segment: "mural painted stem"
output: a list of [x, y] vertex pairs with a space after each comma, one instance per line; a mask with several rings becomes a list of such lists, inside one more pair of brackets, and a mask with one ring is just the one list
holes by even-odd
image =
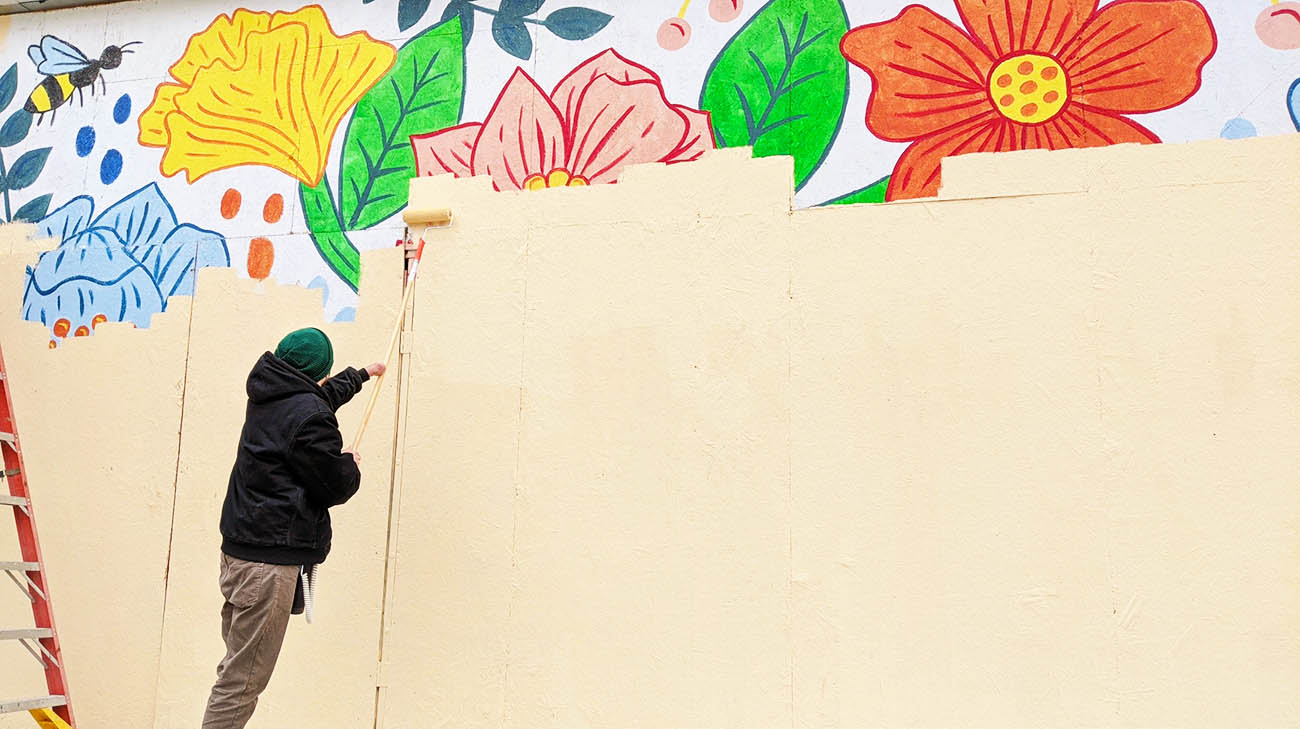
[[5, 178], [8, 174], [2, 152], [0, 152], [0, 181], [4, 181], [3, 192], [5, 215], [5, 222], [12, 222], [11, 202], [9, 191], [9, 186]]
[[[467, 5], [476, 10], [492, 16], [496, 16], [500, 14], [498, 10], [491, 9], [471, 2]], [[528, 17], [519, 18], [522, 22], [537, 25], [545, 25], [544, 21]]]
[[[820, 34], [805, 42], [804, 37], [809, 19], [807, 13], [804, 13], [793, 48], [790, 45], [783, 24], [780, 28], [786, 59], [780, 76], [776, 84], [772, 86], [768, 102], [757, 124], [750, 128], [750, 144], [753, 145], [760, 137], [778, 126], [798, 120], [802, 116], [792, 116], [769, 128], [767, 122], [779, 99], [798, 85], [811, 77], [805, 77], [787, 86], [789, 75], [796, 57], [820, 38]], [[761, 65], [761, 61], [755, 59], [755, 63]]]

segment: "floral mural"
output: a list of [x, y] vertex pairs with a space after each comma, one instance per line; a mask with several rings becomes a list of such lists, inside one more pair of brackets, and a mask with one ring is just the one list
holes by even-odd
[[413, 138], [418, 174], [489, 175], [497, 190], [537, 189], [616, 182], [619, 173], [629, 165], [651, 162], [675, 163], [695, 160], [713, 146], [708, 113], [668, 102], [661, 80], [651, 71], [608, 50], [577, 66], [547, 95], [523, 69], [516, 69], [483, 123], [470, 123]]
[[193, 294], [196, 269], [209, 266], [228, 267], [230, 259], [226, 241], [220, 234], [178, 221], [172, 207], [156, 184], [150, 184], [110, 206], [96, 217], [94, 200], [85, 196], [76, 197], [37, 222], [38, 234], [60, 242], [57, 247], [41, 256], [36, 266], [28, 268], [22, 308], [24, 319], [44, 324], [53, 334], [52, 345], [66, 336], [88, 336], [101, 322], [124, 321], [146, 328], [153, 314], [165, 311], [170, 296]]
[[870, 74], [873, 84], [866, 125], [881, 139], [913, 142], [896, 163], [886, 199], [929, 197], [938, 192], [940, 164], [943, 157], [970, 152], [1052, 149], [1161, 141], [1154, 133], [1123, 115], [1166, 110], [1188, 99], [1200, 86], [1200, 71], [1215, 51], [1216, 37], [1203, 6], [1189, 0], [1120, 0], [1098, 11], [1096, 0], [1075, 0], [1033, 4], [1032, 0], [957, 0], [965, 31], [923, 6], [910, 6], [893, 20], [852, 29], [842, 41], [844, 56]]
[[[238, 262], [241, 275], [321, 288], [328, 319], [351, 316], [362, 277], [361, 251], [397, 244], [406, 234], [401, 218], [411, 178], [422, 175], [488, 176], [502, 192], [615, 183], [631, 164], [687, 164], [715, 148], [747, 148], [754, 156], [789, 156], [797, 206], [882, 202], [937, 195], [943, 157], [962, 154], [1294, 133], [1299, 127], [1300, 2], [1285, 0], [890, 0], [872, 4], [833, 0], [339, 0], [244, 7], [226, 0], [193, 0], [142, 7], [132, 4], [13, 16], [0, 76], [0, 194], [4, 221], [38, 221], [54, 237], [55, 253], [32, 263], [23, 314], [66, 336], [93, 332], [96, 318], [144, 323], [174, 294], [192, 287], [195, 268]], [[198, 235], [205, 245], [141, 248], [91, 203], [157, 196], [166, 235]]]

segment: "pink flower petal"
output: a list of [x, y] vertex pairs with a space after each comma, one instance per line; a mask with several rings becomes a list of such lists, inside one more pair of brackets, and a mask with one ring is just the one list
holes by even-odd
[[663, 161], [669, 163], [692, 161], [698, 159], [707, 151], [715, 149], [714, 139], [709, 112], [692, 109], [688, 107], [676, 105], [675, 109], [684, 116], [688, 124], [688, 129], [685, 137], [679, 147]]
[[489, 174], [497, 190], [521, 189], [526, 178], [532, 174], [546, 174], [560, 166], [565, 157], [564, 130], [559, 112], [533, 80], [521, 69], [517, 69], [489, 112], [475, 146], [471, 164], [474, 174]]
[[623, 57], [613, 50], [609, 49], [587, 60], [575, 68], [557, 84], [551, 96], [565, 121], [571, 131], [575, 113], [582, 93], [597, 77], [604, 75], [624, 84], [639, 81], [652, 81], [662, 87], [659, 77], [652, 71]]
[[437, 174], [450, 173], [458, 177], [468, 177], [472, 175], [471, 161], [475, 144], [483, 125], [479, 123], [467, 123], [461, 125], [422, 135], [412, 135], [411, 140], [414, 150], [416, 166], [418, 176], [429, 176]]
[[573, 133], [567, 167], [574, 174], [584, 177], [592, 183], [613, 182], [624, 168], [630, 165], [665, 160], [683, 144], [689, 126], [686, 117], [664, 98], [661, 86], [651, 81], [620, 83], [607, 76], [600, 76], [592, 81], [580, 98], [571, 126]]

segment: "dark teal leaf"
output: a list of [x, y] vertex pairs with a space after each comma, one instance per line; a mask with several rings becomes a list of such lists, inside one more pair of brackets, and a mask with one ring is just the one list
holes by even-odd
[[511, 20], [517, 20], [534, 13], [544, 4], [545, 0], [502, 0], [498, 8], [498, 17], [504, 16]]
[[415, 25], [423, 16], [427, 11], [431, 0], [399, 0], [398, 11], [398, 21], [399, 29], [404, 31]]
[[414, 152], [410, 143], [410, 136], [444, 129], [459, 123], [464, 95], [465, 61], [459, 17], [454, 17], [417, 35], [400, 49], [393, 67], [357, 104], [345, 134], [340, 166], [340, 210], [343, 230], [368, 229], [398, 212], [407, 205], [410, 179], [416, 175]]
[[22, 221], [32, 223], [36, 223], [45, 217], [50, 203], [52, 199], [52, 194], [46, 194], [33, 199], [19, 208], [14, 214], [13, 219], [14, 222]]
[[27, 137], [32, 121], [32, 114], [20, 108], [10, 116], [0, 128], [0, 148], [5, 148], [13, 146], [21, 142]]
[[462, 36], [462, 46], [467, 46], [473, 35], [475, 16], [474, 9], [468, 0], [452, 0], [445, 9], [440, 22], [445, 22], [458, 15], [460, 19]]
[[7, 187], [10, 191], [21, 190], [33, 184], [45, 167], [51, 148], [47, 147], [28, 151], [21, 156], [10, 168], [6, 177]]
[[18, 66], [15, 62], [0, 79], [0, 111], [7, 107], [12, 102], [17, 90]]
[[761, 8], [724, 47], [707, 72], [699, 108], [711, 112], [716, 141], [722, 147], [752, 146], [754, 156], [789, 155], [794, 158], [796, 187], [802, 187], [826, 157], [842, 123], [847, 98], [848, 66], [838, 46], [849, 25], [842, 0], [773, 0]]
[[887, 176], [868, 186], [822, 203], [820, 205], [832, 205], [866, 203], [880, 203], [885, 202], [887, 189], [891, 178]]
[[612, 19], [612, 15], [591, 9], [579, 7], [570, 7], [557, 10], [549, 15], [544, 22], [545, 27], [558, 37], [567, 40], [584, 40], [593, 36], [607, 25]]
[[532, 53], [533, 43], [525, 25], [522, 21], [513, 21], [508, 19], [503, 15], [498, 15], [493, 19], [492, 32], [493, 38], [499, 47], [511, 55], [522, 60], [528, 60]]

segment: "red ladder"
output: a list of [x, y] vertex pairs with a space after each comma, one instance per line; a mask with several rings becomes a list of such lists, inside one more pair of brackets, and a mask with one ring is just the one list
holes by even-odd
[[10, 384], [0, 352], [0, 454], [2, 458], [1, 479], [8, 486], [7, 491], [0, 487], [0, 508], [13, 508], [21, 554], [21, 561], [13, 562], [0, 561], [0, 571], [6, 574], [31, 601], [35, 627], [0, 629], [0, 641], [18, 641], [43, 665], [48, 691], [46, 696], [18, 699], [0, 696], [0, 714], [27, 711], [38, 717], [52, 709], [57, 716], [70, 725], [74, 725], [68, 698], [66, 677], [43, 567], [43, 563], [25, 477], [20, 443], [14, 417]]

